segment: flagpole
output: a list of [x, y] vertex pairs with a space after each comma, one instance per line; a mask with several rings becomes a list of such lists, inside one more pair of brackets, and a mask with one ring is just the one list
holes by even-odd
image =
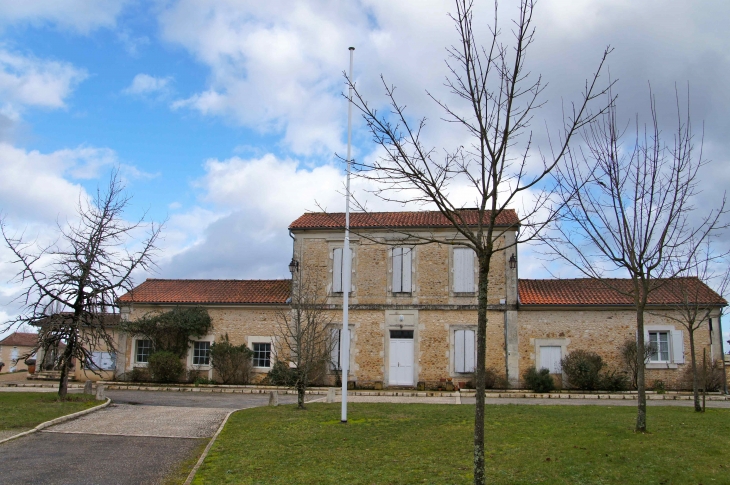
[[351, 286], [351, 264], [349, 230], [350, 190], [351, 152], [352, 108], [352, 93], [353, 71], [354, 47], [349, 47], [350, 54], [348, 110], [348, 130], [346, 194], [345, 227], [345, 235], [342, 266], [343, 270], [343, 326], [341, 334], [341, 343], [340, 347], [341, 353], [340, 359], [342, 371], [342, 388], [341, 423], [347, 423], [347, 391], [350, 354], [349, 309], [349, 293]]

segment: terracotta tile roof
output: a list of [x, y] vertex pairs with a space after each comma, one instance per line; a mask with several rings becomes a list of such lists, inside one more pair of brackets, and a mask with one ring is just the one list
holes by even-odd
[[[447, 228], [453, 225], [438, 211], [414, 211], [412, 212], [358, 212], [350, 214], [350, 227], [354, 229], [363, 228]], [[344, 228], [345, 222], [345, 213], [325, 213], [313, 212], [304, 214], [289, 225], [289, 229], [327, 229]], [[516, 212], [512, 209], [506, 209], [497, 216], [496, 224], [500, 226], [519, 226], [520, 222]], [[462, 213], [467, 222], [471, 225], [478, 225], [478, 211], [474, 209], [463, 209]]]
[[27, 333], [15, 332], [4, 339], [0, 341], [0, 345], [5, 346], [16, 346], [33, 347], [37, 344], [38, 338], [38, 333]]
[[[519, 280], [519, 296], [521, 305], [633, 305], [633, 300], [625, 294], [631, 290], [631, 279], [611, 279], [599, 280], [584, 278], [575, 279]], [[649, 304], [666, 305], [681, 303], [683, 294], [696, 295], [699, 302], [705, 304], [727, 305], [726, 301], [706, 285], [696, 278], [675, 278], [669, 281], [661, 280], [663, 285], [650, 294]]]
[[174, 279], [148, 279], [139, 286], [119, 298], [119, 303], [186, 303], [209, 304], [285, 304], [290, 295], [291, 280], [196, 280]]

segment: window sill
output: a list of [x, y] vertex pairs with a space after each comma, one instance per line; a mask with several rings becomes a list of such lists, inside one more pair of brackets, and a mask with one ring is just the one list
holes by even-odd
[[133, 364], [133, 368], [146, 368], [148, 367], [148, 363], [146, 362], [134, 362]]
[[667, 362], [654, 362], [652, 363], [647, 363], [645, 366], [646, 369], [677, 369], [679, 364]]
[[452, 292], [452, 295], [455, 297], [473, 297], [477, 296], [477, 293], [475, 292]]

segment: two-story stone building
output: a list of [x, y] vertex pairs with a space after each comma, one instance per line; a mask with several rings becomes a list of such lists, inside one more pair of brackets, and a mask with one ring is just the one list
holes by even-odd
[[[475, 363], [476, 297], [477, 267], [473, 251], [460, 245], [460, 236], [439, 212], [357, 213], [351, 215], [351, 286], [349, 290], [351, 343], [349, 380], [362, 387], [442, 386], [449, 381], [458, 387], [468, 384]], [[532, 365], [560, 373], [559, 361], [569, 352], [579, 348], [598, 352], [614, 367], [620, 366], [619, 347], [626, 339], [635, 338], [635, 313], [628, 298], [600, 282], [589, 280], [518, 280], [518, 257], [514, 243], [520, 222], [514, 211], [505, 211], [498, 217], [495, 244], [507, 250], [496, 253], [490, 270], [486, 364], [516, 387], [523, 372]], [[120, 299], [123, 318], [137, 318], [147, 312], [166, 310], [178, 305], [204, 305], [209, 309], [215, 331], [191, 345], [188, 367], [212, 373], [206, 351], [211, 343], [227, 333], [233, 343], [246, 343], [254, 352], [254, 370], [260, 379], [273, 364], [276, 312], [287, 311], [292, 290], [291, 280], [168, 280], [150, 279]], [[305, 213], [288, 227], [293, 240], [293, 268], [327, 294], [327, 308], [331, 312], [333, 335], [337, 335], [342, 322], [344, 214]], [[648, 364], [647, 380], [660, 379], [677, 386], [680, 372], [689, 360], [689, 337], [679, 323], [662, 316], [662, 312], [674, 312], [677, 299], [669, 284], [651, 297], [651, 313], [646, 316], [646, 341], [656, 343], [657, 351]], [[707, 348], [712, 359], [722, 359], [720, 312], [726, 301], [697, 280], [677, 280], [673, 284], [699, 285], [701, 298], [712, 304], [711, 316], [696, 333], [696, 349]], [[118, 375], [145, 364], [150, 351], [148, 341], [120, 337], [119, 347], [125, 355], [116, 361]], [[467, 222], [476, 224], [476, 211], [463, 211]], [[610, 280], [614, 288], [629, 283], [625, 280]]]

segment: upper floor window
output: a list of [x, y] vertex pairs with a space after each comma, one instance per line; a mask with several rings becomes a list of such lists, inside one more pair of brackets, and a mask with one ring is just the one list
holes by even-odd
[[412, 262], [412, 248], [406, 247], [394, 247], [392, 251], [392, 293], [410, 293], [412, 290], [411, 280]]
[[474, 276], [475, 252], [470, 248], [462, 248], [456, 247], [453, 251], [453, 291], [456, 293], [473, 293], [475, 290], [475, 280]]
[[[334, 248], [333, 253], [333, 276], [332, 293], [342, 293], [344, 285], [343, 270], [344, 272], [344, 260], [343, 258], [344, 248]], [[350, 250], [350, 263], [352, 263], [352, 250]], [[347, 292], [351, 292], [351, 281], [350, 283], [350, 287]], [[350, 268], [352, 269], [352, 264], [350, 264]]]

